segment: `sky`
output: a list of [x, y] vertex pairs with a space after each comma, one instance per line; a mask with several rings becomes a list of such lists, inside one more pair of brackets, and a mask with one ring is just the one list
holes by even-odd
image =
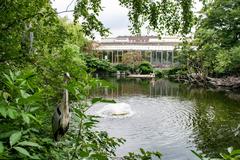
[[[130, 33], [128, 29], [128, 27], [130, 24], [127, 14], [128, 14], [128, 9], [125, 8], [120, 6], [118, 0], [102, 0], [103, 11], [100, 15], [99, 18], [107, 28], [111, 28], [110, 29], [111, 34], [110, 37], [114, 37], [122, 35], [130, 35]], [[52, 0], [52, 4], [53, 8], [56, 8], [58, 12], [65, 11], [67, 7], [68, 7], [68, 10], [72, 10], [74, 8], [75, 2], [74, 0], [72, 4], [71, 5], [72, 0]], [[71, 12], [67, 12], [59, 15], [63, 17], [66, 16], [71, 20], [73, 19], [72, 13]], [[196, 2], [196, 7], [194, 10], [198, 11], [201, 7], [201, 4], [198, 2]], [[146, 29], [142, 29], [142, 35], [147, 35], [148, 33]], [[101, 38], [99, 35], [95, 35], [97, 40]], [[150, 32], [150, 34], [155, 34], [152, 32]], [[67, 6], [71, 4], [69, 7]]]

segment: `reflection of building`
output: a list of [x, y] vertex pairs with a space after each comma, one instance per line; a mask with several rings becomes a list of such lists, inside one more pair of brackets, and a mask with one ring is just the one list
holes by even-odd
[[174, 97], [179, 96], [179, 84], [171, 82], [166, 80], [162, 80], [150, 81], [146, 79], [124, 79], [126, 78], [119, 79], [111, 78], [107, 80], [110, 84], [111, 84], [112, 88], [107, 87], [105, 88], [101, 87], [93, 91], [92, 97], [97, 97], [112, 98], [112, 99], [121, 97], [130, 96], [134, 96], [143, 95], [151, 97], [164, 96], [169, 96]]
[[139, 52], [143, 55], [144, 55], [145, 60], [151, 61], [150, 62], [154, 65], [158, 66], [165, 65], [170, 65], [174, 63], [174, 53], [173, 51], [176, 46], [181, 42], [179, 37], [175, 36], [164, 36], [160, 39], [156, 36], [118, 36], [120, 37], [102, 39], [98, 47], [94, 48], [101, 54], [101, 59], [108, 59], [110, 62], [115, 63], [121, 63], [123, 54], [129, 52]]

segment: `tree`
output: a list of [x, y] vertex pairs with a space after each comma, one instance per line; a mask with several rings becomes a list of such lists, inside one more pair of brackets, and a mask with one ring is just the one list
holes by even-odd
[[135, 72], [136, 68], [142, 61], [143, 60], [142, 55], [140, 52], [126, 52], [128, 53], [124, 53], [122, 57], [122, 63], [125, 65], [130, 67], [131, 69], [131, 71]]
[[[86, 42], [85, 35], [93, 36], [94, 30], [105, 36], [109, 32], [98, 19], [98, 14], [102, 9], [100, 0], [77, 0], [74, 11], [75, 25], [59, 18], [56, 11], [52, 8], [49, 0], [2, 0], [0, 4], [0, 72], [0, 89], [0, 159], [81, 159], [85, 158], [90, 159], [107, 159], [114, 156], [116, 147], [123, 143], [123, 139], [111, 138], [104, 132], [99, 132], [92, 129], [98, 121], [95, 116], [90, 116], [85, 113], [89, 106], [90, 90], [95, 87], [103, 84], [99, 81], [92, 78], [91, 74], [88, 74], [86, 63], [83, 58], [82, 48]], [[144, 19], [149, 19], [149, 26], [156, 30], [163, 31], [167, 29], [174, 34], [178, 31], [183, 33], [187, 32], [191, 25], [191, 1], [182, 0], [178, 1], [164, 0], [159, 2], [139, 0], [135, 1], [126, 1], [120, 0], [121, 4], [130, 8], [129, 16], [133, 24], [132, 31], [137, 34]], [[72, 101], [82, 102], [72, 106], [73, 112], [74, 128], [79, 128], [73, 130], [64, 137], [66, 141], [58, 144], [53, 143], [50, 133], [51, 114], [61, 95], [63, 88], [69, 89], [71, 103]], [[63, 84], [62, 74], [68, 71], [72, 78], [67, 85]], [[147, 153], [147, 157], [151, 157], [151, 152], [146, 152], [142, 150], [143, 154]], [[92, 100], [92, 103], [103, 100], [98, 98]], [[107, 67], [105, 64], [101, 67]], [[155, 154], [160, 157], [160, 154]]]
[[[239, 74], [239, 58], [240, 36], [240, 21], [239, 23], [240, 15], [240, 0], [216, 0], [206, 4], [202, 11], [202, 14], [199, 18], [196, 33], [195, 31], [194, 39], [192, 42], [184, 44], [179, 54], [179, 57], [185, 66], [185, 68], [188, 68], [189, 72], [195, 72], [200, 73], [206, 76], [209, 75], [214, 75]], [[192, 46], [194, 46], [194, 50]]]

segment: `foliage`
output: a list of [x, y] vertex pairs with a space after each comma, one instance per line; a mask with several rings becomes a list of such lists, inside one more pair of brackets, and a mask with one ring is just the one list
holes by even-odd
[[143, 74], [148, 74], [153, 73], [153, 68], [151, 64], [149, 63], [151, 62], [143, 61], [145, 62], [141, 62], [141, 63], [137, 68], [136, 70], [140, 73]]
[[122, 158], [125, 160], [150, 160], [154, 158], [156, 158], [161, 159], [162, 155], [160, 152], [153, 152], [145, 151], [144, 149], [140, 148], [140, 152], [139, 154], [130, 152], [131, 153], [127, 153], [129, 154], [125, 156]]
[[93, 38], [94, 38], [94, 31], [98, 32], [101, 36], [105, 36], [109, 34], [109, 30], [108, 29], [104, 27], [103, 23], [98, 19], [99, 14], [103, 9], [101, 5], [101, 0], [88, 1], [86, 0], [77, 0], [76, 3], [74, 10], [74, 19], [75, 23], [79, 20], [77, 19], [81, 19], [81, 25], [83, 29], [83, 33], [85, 33], [85, 35], [90, 36]]
[[200, 154], [192, 150], [192, 153], [196, 155], [199, 159], [204, 160], [215, 160], [213, 159], [218, 160], [222, 160], [220, 159], [227, 160], [239, 160], [240, 156], [240, 151], [239, 149], [235, 150], [237, 149], [233, 149], [233, 147], [229, 147], [227, 150], [228, 153], [220, 153], [221, 158], [209, 158], [205, 157], [205, 155], [204, 154]]
[[[185, 34], [189, 32], [193, 24], [193, 17], [192, 6], [193, 0], [184, 0], [174, 1], [170, 0], [158, 1], [134, 0], [119, 0], [120, 4], [125, 7], [129, 9], [129, 14], [128, 12], [129, 19], [132, 25], [130, 29], [132, 33], [137, 34], [141, 32], [141, 27], [145, 24], [147, 24], [148, 28], [160, 34], [164, 34], [167, 30], [169, 34], [174, 34], [179, 33]], [[98, 15], [103, 9], [101, 5], [101, 0], [88, 1], [86, 0], [77, 0], [76, 5], [74, 9], [74, 18], [76, 23], [78, 19], [81, 19], [82, 23], [83, 30], [85, 34], [94, 38], [93, 31], [99, 32], [102, 36], [108, 34], [108, 31], [98, 19]]]
[[70, 153], [70, 159], [73, 158], [80, 159], [84, 158], [95, 159], [108, 159], [109, 157], [113, 157], [117, 155], [115, 155], [115, 151], [116, 147], [126, 141], [121, 138], [113, 138], [109, 137], [107, 132], [101, 131], [94, 131], [93, 129], [98, 122], [98, 117], [92, 115], [88, 115], [85, 113], [89, 107], [90, 106], [82, 104], [76, 103], [72, 106], [74, 111], [73, 120], [73, 124], [72, 128], [79, 128], [79, 130], [72, 129], [68, 137], [67, 136], [69, 142], [72, 143], [71, 147], [73, 148], [69, 149]]
[[235, 74], [239, 74], [239, 47], [240, 43], [239, 24], [239, 11], [240, 5], [239, 1], [231, 0], [217, 0], [205, 5], [199, 18], [199, 22], [192, 42], [184, 42], [181, 49], [178, 53], [178, 59], [182, 68], [187, 68], [189, 73], [195, 72], [205, 76], [224, 75]]
[[113, 67], [116, 68], [116, 70], [122, 72], [126, 71], [130, 71], [133, 69], [127, 64], [118, 64]]
[[163, 76], [163, 74], [161, 70], [156, 69], [155, 71], [154, 69], [154, 73], [157, 78], [162, 78]]
[[233, 149], [233, 147], [230, 147], [227, 149], [228, 153], [227, 154], [223, 153], [220, 154], [223, 159], [226, 160], [236, 160], [240, 159], [240, 150], [238, 149]]
[[[31, 61], [32, 53], [34, 51], [38, 53], [38, 49], [42, 50], [41, 49], [46, 46], [50, 48], [61, 45], [65, 37], [64, 31], [60, 25], [59, 26], [59, 21], [54, 11], [48, 1], [39, 1], [35, 0], [31, 1], [27, 0], [20, 1], [18, 0], [10, 1], [4, 0], [1, 4], [1, 16], [0, 21], [1, 25], [0, 32], [0, 65], [4, 64], [4, 68], [5, 67], [13, 65], [17, 63], [19, 64], [27, 61]], [[33, 45], [37, 43], [39, 47]], [[55, 34], [60, 32], [63, 34]], [[42, 45], [44, 41], [44, 46]]]
[[192, 0], [187, 0], [189, 1], [184, 0], [176, 1], [167, 0], [161, 1], [157, 1], [135, 0], [119, 0], [121, 5], [128, 8], [129, 10], [129, 14], [128, 12], [129, 19], [132, 25], [130, 29], [131, 29], [132, 33], [140, 33], [141, 29], [141, 27], [145, 24], [147, 24], [148, 28], [160, 34], [165, 33], [167, 30], [169, 34], [175, 34], [179, 32], [184, 34], [189, 32], [191, 27], [192, 27], [193, 18], [193, 14], [191, 10], [192, 6]]
[[114, 68], [111, 63], [106, 60], [102, 60], [93, 56], [89, 55], [85, 55], [84, 58], [85, 61], [89, 71], [91, 72], [100, 73], [111, 73], [115, 71]]
[[67, 37], [66, 41], [71, 44], [73, 44], [79, 47], [80, 47], [81, 50], [83, 50], [85, 46], [89, 43], [87, 39], [84, 37], [84, 33], [82, 31], [82, 27], [78, 24], [74, 24], [71, 22], [65, 17], [59, 20], [61, 20], [61, 23], [65, 29], [67, 33]]
[[[114, 148], [125, 141], [122, 139], [110, 138], [107, 133], [92, 130], [96, 123], [98, 122], [95, 116], [86, 115], [85, 113], [89, 107], [89, 105], [83, 103], [79, 103], [72, 106], [73, 110], [73, 124], [72, 128], [79, 128], [79, 130], [74, 129], [65, 136], [65, 140], [56, 145], [52, 140], [50, 135], [49, 121], [44, 121], [43, 117], [46, 118], [49, 116], [44, 116], [43, 110], [50, 110], [45, 106], [41, 106], [44, 104], [43, 93], [37, 88], [35, 88], [36, 83], [34, 83], [37, 77], [33, 70], [28, 72], [30, 73], [12, 72], [8, 74], [4, 74], [4, 83], [5, 85], [4, 89], [1, 93], [1, 101], [0, 116], [2, 124], [0, 138], [2, 150], [1, 159], [18, 158], [16, 159], [27, 157], [33, 159], [43, 159], [47, 158], [60, 159], [68, 159], [72, 158], [76, 159], [86, 157], [93, 159], [98, 159], [101, 157], [106, 159], [110, 156], [115, 156]], [[82, 97], [83, 95], [87, 96], [88, 92], [82, 93], [80, 95], [73, 91], [77, 89], [77, 85], [72, 86], [71, 83], [68, 87], [70, 92], [79, 100], [87, 99]], [[90, 79], [88, 79], [88, 84], [92, 83]], [[59, 152], [63, 150], [66, 152]], [[84, 81], [80, 82], [84, 84]], [[95, 103], [98, 101], [92, 101]]]
[[129, 66], [134, 70], [136, 66], [137, 67], [142, 61], [142, 56], [140, 52], [128, 52], [124, 54], [123, 53], [122, 59], [122, 63]]
[[186, 71], [182, 68], [176, 67], [172, 67], [174, 68], [169, 68], [155, 69], [154, 72], [155, 76], [159, 78], [167, 78], [171, 80], [175, 80], [175, 78], [179, 76], [183, 76], [186, 75]]
[[[1, 14], [6, 16], [6, 18], [1, 16], [2, 23], [0, 33], [1, 34], [0, 55], [0, 69], [3, 74], [0, 77], [0, 84], [1, 88], [0, 93], [0, 159], [77, 159], [80, 157], [88, 157], [98, 159], [113, 156], [115, 148], [124, 141], [123, 140], [109, 137], [106, 133], [93, 130], [94, 124], [97, 123], [96, 117], [86, 115], [85, 112], [90, 106], [83, 102], [73, 109], [74, 119], [74, 128], [78, 128], [64, 136], [61, 142], [57, 143], [53, 142], [51, 131], [51, 114], [61, 98], [63, 88], [67, 88], [70, 93], [70, 102], [75, 101], [85, 102], [89, 97], [90, 90], [95, 87], [101, 85], [100, 81], [93, 79], [91, 75], [87, 73], [86, 63], [84, 60], [84, 55], [80, 52], [86, 42], [81, 28], [78, 24], [74, 25], [66, 20], [59, 19], [48, 1], [16, 1], [4, 1], [1, 5], [0, 9], [5, 11]], [[71, 79], [67, 86], [63, 84], [63, 74], [66, 72], [70, 73]], [[80, 134], [75, 132], [81, 130]], [[20, 12], [13, 12], [17, 9]]]
[[177, 67], [173, 67], [175, 68], [170, 68], [168, 71], [168, 76], [173, 75], [179, 74], [179, 72], [182, 72], [182, 69]]
[[40, 109], [40, 105], [43, 101], [42, 97], [42, 93], [40, 89], [36, 87], [34, 82], [36, 77], [33, 71], [24, 72], [24, 74], [20, 72], [14, 72], [10, 71], [9, 74], [4, 74], [3, 82], [5, 83], [3, 90], [1, 90], [0, 99], [0, 110], [1, 130], [0, 139], [3, 151], [0, 157], [2, 159], [17, 158], [17, 159], [21, 158], [26, 157], [33, 159], [39, 159], [40, 155], [37, 153], [43, 148], [42, 145], [43, 141], [42, 140], [46, 137], [41, 137], [41, 126], [43, 121], [39, 120], [37, 113]]

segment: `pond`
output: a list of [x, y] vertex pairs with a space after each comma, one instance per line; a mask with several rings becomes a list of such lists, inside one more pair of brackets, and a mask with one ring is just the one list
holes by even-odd
[[[228, 92], [208, 90], [201, 88], [193, 88], [175, 83], [165, 80], [120, 79], [112, 78], [105, 79], [114, 87], [101, 89], [94, 92], [94, 95], [114, 99], [118, 102], [126, 105], [130, 105], [132, 113], [128, 116], [102, 116], [96, 129], [107, 131], [111, 136], [124, 138], [127, 142], [117, 149], [117, 155], [122, 156], [130, 152], [135, 152], [142, 148], [153, 151], [160, 151], [163, 155], [163, 160], [193, 160], [198, 158], [190, 151], [193, 150], [199, 153], [203, 153], [210, 157], [217, 157], [219, 152], [225, 152], [227, 147], [232, 146], [236, 148], [240, 148], [240, 102], [238, 98], [233, 99], [231, 94]], [[99, 114], [106, 104], [102, 103], [98, 103], [88, 111], [92, 114]]]

